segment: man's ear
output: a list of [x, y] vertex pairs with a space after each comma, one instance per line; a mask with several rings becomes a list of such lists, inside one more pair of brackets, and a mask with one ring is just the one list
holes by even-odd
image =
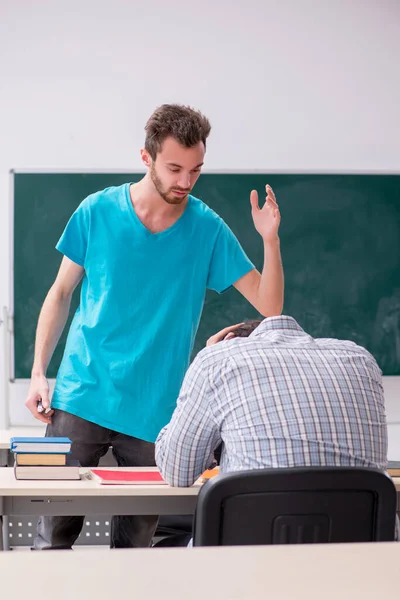
[[143, 148], [140, 150], [142, 161], [147, 168], [150, 168], [152, 163], [152, 160], [150, 155], [148, 151], [144, 148]]

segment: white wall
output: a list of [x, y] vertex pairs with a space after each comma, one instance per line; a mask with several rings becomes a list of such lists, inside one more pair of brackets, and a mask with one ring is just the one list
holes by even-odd
[[[10, 254], [9, 249], [9, 169], [140, 169], [139, 149], [143, 141], [143, 125], [155, 106], [174, 101], [195, 105], [208, 115], [214, 125], [205, 163], [208, 169], [343, 171], [398, 171], [400, 162], [400, 83], [398, 63], [400, 52], [400, 3], [396, 0], [202, 0], [196, 3], [185, 0], [152, 1], [117, 0], [0, 0], [0, 307], [9, 305]], [[389, 420], [400, 422], [398, 379], [386, 382]], [[14, 388], [11, 412], [14, 420], [22, 420], [21, 403], [25, 390]], [[400, 457], [400, 424], [391, 426], [391, 453]]]

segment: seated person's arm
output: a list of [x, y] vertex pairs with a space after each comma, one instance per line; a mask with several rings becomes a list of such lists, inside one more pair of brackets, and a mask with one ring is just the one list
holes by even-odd
[[214, 464], [214, 451], [221, 442], [219, 427], [215, 421], [210, 408], [210, 401], [212, 401], [212, 389], [209, 383], [208, 371], [197, 357], [188, 370], [184, 380], [174, 413], [170, 422], [160, 433], [156, 441], [156, 462], [165, 481], [170, 485], [184, 487], [192, 485], [202, 473], [205, 470]]

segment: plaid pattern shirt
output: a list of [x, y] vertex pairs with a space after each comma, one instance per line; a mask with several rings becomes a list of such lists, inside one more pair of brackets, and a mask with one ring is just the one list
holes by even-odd
[[380, 369], [369, 352], [352, 342], [332, 339], [312, 339], [290, 316], [266, 318], [248, 338], [236, 338], [222, 342], [201, 351], [188, 369], [172, 419], [160, 433], [156, 442], [156, 462], [165, 480], [173, 486], [189, 486], [213, 463], [215, 450], [222, 441], [221, 472], [261, 468], [307, 466], [361, 466], [385, 469], [387, 464], [387, 429]]

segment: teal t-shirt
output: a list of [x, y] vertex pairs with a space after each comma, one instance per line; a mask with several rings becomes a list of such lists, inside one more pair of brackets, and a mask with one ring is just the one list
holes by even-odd
[[68, 412], [107, 428], [148, 441], [154, 441], [162, 427], [170, 420], [189, 361], [202, 310], [207, 287], [221, 293], [254, 268], [233, 233], [221, 218], [203, 202], [190, 195], [184, 213], [171, 227], [159, 233], [151, 233], [137, 217], [130, 198], [130, 183], [95, 193], [84, 200], [70, 219], [57, 246], [58, 250], [85, 269], [79, 305], [71, 325], [52, 400], [52, 407]]

